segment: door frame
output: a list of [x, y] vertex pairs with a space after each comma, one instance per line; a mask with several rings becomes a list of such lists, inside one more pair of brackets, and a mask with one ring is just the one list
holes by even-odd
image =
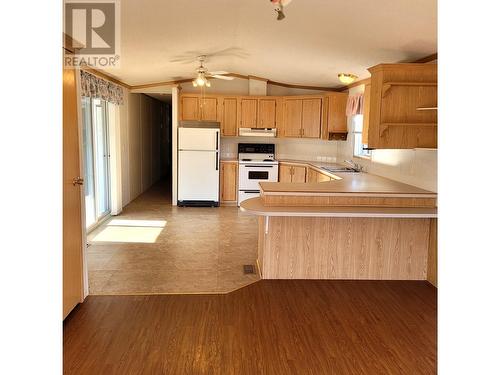
[[[82, 286], [83, 286], [81, 302], [83, 302], [89, 294], [88, 272], [86, 251], [87, 245], [86, 213], [85, 204], [85, 193], [84, 189], [80, 189], [81, 222], [82, 226], [81, 230], [82, 242], [82, 247], [81, 251], [82, 257]], [[77, 100], [79, 110], [77, 112], [78, 132], [79, 140], [78, 138], [79, 166], [79, 175], [84, 176], [83, 149], [83, 124], [81, 100], [81, 79], [80, 68], [75, 68]]]

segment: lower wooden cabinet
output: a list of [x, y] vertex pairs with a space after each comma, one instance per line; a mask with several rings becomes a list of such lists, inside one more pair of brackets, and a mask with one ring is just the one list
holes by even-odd
[[306, 167], [302, 166], [294, 165], [292, 164], [280, 163], [279, 170], [279, 182], [291, 182], [295, 183], [306, 182]]
[[330, 177], [326, 175], [311, 168], [308, 168], [307, 175], [307, 182], [321, 182], [330, 181], [331, 179]]
[[220, 199], [221, 203], [232, 203], [237, 201], [237, 195], [238, 189], [237, 185], [238, 179], [238, 165], [237, 161], [221, 161], [220, 166]]

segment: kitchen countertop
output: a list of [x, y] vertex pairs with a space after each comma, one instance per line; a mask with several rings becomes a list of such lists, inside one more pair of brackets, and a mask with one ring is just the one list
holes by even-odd
[[264, 205], [260, 197], [246, 199], [241, 204], [240, 209], [250, 214], [261, 216], [270, 216], [287, 217], [291, 216], [298, 217], [362, 217], [385, 218], [437, 218], [437, 208], [417, 208], [411, 207], [407, 208], [391, 207], [269, 207]]
[[351, 172], [336, 172], [333, 174], [321, 169], [322, 166], [345, 166], [337, 163], [328, 163], [312, 161], [303, 161], [295, 160], [281, 159], [278, 161], [306, 165], [314, 168], [335, 180], [330, 181], [313, 183], [294, 183], [272, 182], [260, 182], [262, 194], [267, 195], [285, 194], [302, 195], [363, 195], [367, 196], [374, 195], [406, 196], [427, 197], [437, 198], [436, 193], [413, 186], [382, 177], [363, 172], [359, 173]]

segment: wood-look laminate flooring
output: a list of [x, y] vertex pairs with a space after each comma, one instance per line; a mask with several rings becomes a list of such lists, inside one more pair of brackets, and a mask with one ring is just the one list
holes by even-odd
[[202, 208], [172, 206], [167, 184], [163, 182], [155, 185], [124, 208], [120, 215], [112, 217], [89, 234], [88, 239], [87, 255], [90, 295], [189, 293], [226, 293], [259, 280], [258, 274], [243, 274], [243, 264], [255, 264], [257, 257], [258, 235], [256, 217], [242, 212], [236, 207]]
[[64, 323], [63, 352], [64, 374], [120, 375], [131, 374], [301, 374], [369, 375], [386, 374], [425, 375], [436, 374], [437, 341], [436, 337], [437, 315], [437, 290], [424, 281], [269, 280], [261, 281], [227, 294], [213, 295], [95, 296], [91, 296], [71, 313]]

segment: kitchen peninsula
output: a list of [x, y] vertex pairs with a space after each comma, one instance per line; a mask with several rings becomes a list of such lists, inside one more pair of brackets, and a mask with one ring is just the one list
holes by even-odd
[[261, 183], [260, 196], [243, 202], [241, 206], [242, 210], [259, 216], [259, 248], [257, 261], [262, 279], [362, 279], [395, 280], [427, 280], [437, 286], [436, 237], [437, 215], [436, 194], [416, 187], [366, 173], [336, 173], [331, 175], [331, 181], [308, 183]]

